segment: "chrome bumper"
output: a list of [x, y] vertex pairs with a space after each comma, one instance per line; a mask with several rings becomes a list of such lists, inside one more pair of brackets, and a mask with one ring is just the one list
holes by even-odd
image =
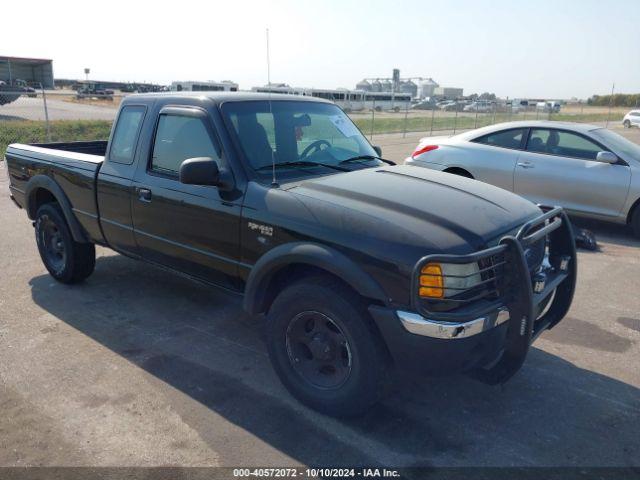
[[411, 333], [438, 339], [456, 339], [467, 338], [478, 334], [498, 326], [510, 319], [508, 308], [503, 307], [497, 311], [486, 315], [466, 322], [447, 322], [432, 320], [424, 317], [416, 313], [403, 311], [397, 311], [396, 313], [404, 328]]

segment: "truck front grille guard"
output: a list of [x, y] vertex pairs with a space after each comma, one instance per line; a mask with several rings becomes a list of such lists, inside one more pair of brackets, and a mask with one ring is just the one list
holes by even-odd
[[[516, 235], [503, 237], [498, 245], [469, 255], [430, 255], [422, 258], [415, 267], [412, 280], [414, 309], [430, 320], [445, 322], [462, 322], [475, 319], [504, 307], [509, 310], [510, 319], [508, 323], [505, 347], [499, 360], [489, 368], [476, 370], [474, 376], [485, 383], [496, 384], [507, 380], [522, 366], [532, 340], [543, 331], [554, 326], [566, 315], [574, 294], [577, 269], [575, 244], [570, 221], [561, 207], [541, 207], [543, 214], [522, 226]], [[478, 262], [482, 282], [463, 292], [446, 299], [426, 300], [418, 296], [419, 279], [423, 265], [436, 262], [460, 264]], [[529, 267], [524, 253], [527, 248], [545, 238], [549, 252], [550, 275], [541, 291], [534, 292], [532, 285], [532, 272]], [[554, 298], [542, 316], [540, 311], [555, 290]]]
[[[425, 317], [439, 321], [459, 322], [480, 317], [510, 303], [517, 291], [524, 289], [531, 290], [531, 272], [523, 252], [535, 244], [546, 240], [549, 248], [549, 262], [554, 271], [560, 272], [561, 262], [575, 259], [575, 249], [569, 220], [562, 208], [540, 207], [545, 213], [523, 225], [515, 236], [504, 236], [496, 246], [469, 255], [431, 255], [423, 257], [414, 268], [412, 286], [414, 309]], [[456, 293], [446, 298], [434, 299], [421, 298], [418, 294], [421, 269], [429, 263], [467, 264], [474, 263], [478, 264], [478, 271], [468, 275], [444, 275], [445, 291]], [[447, 286], [446, 278], [462, 279], [480, 275], [480, 281], [468, 289]], [[539, 294], [534, 294], [533, 300], [543, 300]], [[525, 269], [519, 268], [523, 260]], [[553, 284], [561, 283], [556, 279]]]

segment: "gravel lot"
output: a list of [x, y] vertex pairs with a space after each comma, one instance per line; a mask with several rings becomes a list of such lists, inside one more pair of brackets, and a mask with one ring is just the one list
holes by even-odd
[[271, 368], [263, 345], [260, 319], [249, 318], [240, 310], [240, 299], [100, 249], [95, 274], [84, 284], [71, 287], [56, 283], [46, 272], [39, 259], [30, 222], [8, 199], [6, 178], [3, 171], [0, 200], [0, 408], [0, 466], [47, 465], [82, 466], [140, 466], [163, 465], [190, 466], [380, 465], [393, 466], [640, 466], [640, 295], [640, 244], [623, 228], [588, 223], [599, 236], [601, 252], [580, 252], [578, 293], [567, 319], [537, 340], [521, 372], [503, 387], [489, 387], [461, 376], [439, 379], [402, 376], [386, 402], [362, 418], [347, 421], [326, 418], [301, 406], [286, 393]]

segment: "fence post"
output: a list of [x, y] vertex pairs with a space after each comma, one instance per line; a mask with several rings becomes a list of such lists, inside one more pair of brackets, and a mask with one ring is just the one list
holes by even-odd
[[374, 97], [373, 102], [372, 112], [371, 125], [370, 140], [374, 139], [373, 138], [374, 131], [375, 113], [375, 99]]
[[433, 131], [434, 120], [435, 110], [437, 108], [434, 104], [432, 111], [431, 120], [430, 132], [430, 136], [432, 135]]
[[407, 123], [408, 109], [408, 105], [409, 104], [405, 103], [405, 110], [404, 121], [404, 125], [403, 138], [407, 137], [406, 136], [407, 130]]
[[456, 132], [457, 123], [458, 111], [457, 105], [455, 108], [454, 126], [453, 131], [454, 136]]
[[476, 102], [476, 109], [474, 123], [474, 129], [477, 128], [477, 124], [478, 110], [478, 105]]
[[493, 115], [492, 124], [495, 124], [496, 122], [496, 118], [497, 102], [493, 104]]
[[41, 89], [43, 98], [44, 112], [45, 116], [46, 128], [47, 142], [51, 142], [50, 124], [49, 119], [47, 103], [45, 90], [42, 84], [41, 85]]

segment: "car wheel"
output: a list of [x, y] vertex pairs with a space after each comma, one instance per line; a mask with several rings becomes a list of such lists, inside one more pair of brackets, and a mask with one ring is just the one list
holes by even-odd
[[629, 120], [625, 120], [623, 123], [624, 128], [630, 128], [631, 126], [631, 124]]
[[38, 249], [42, 260], [49, 273], [57, 280], [63, 283], [77, 283], [83, 281], [93, 272], [95, 265], [95, 246], [91, 243], [81, 243], [74, 241], [66, 221], [58, 205], [54, 203], [48, 203], [41, 206], [37, 211], [35, 225], [35, 233]]
[[634, 210], [634, 211], [631, 217], [631, 221], [630, 224], [636, 237], [640, 239], [640, 205], [638, 205]]
[[271, 361], [278, 376], [289, 392], [305, 405], [326, 414], [336, 416], [351, 416], [363, 413], [380, 399], [389, 385], [390, 373], [390, 363], [388, 354], [379, 335], [375, 330], [361, 298], [338, 280], [330, 277], [314, 277], [296, 283], [288, 287], [276, 298], [267, 315], [267, 345]]

